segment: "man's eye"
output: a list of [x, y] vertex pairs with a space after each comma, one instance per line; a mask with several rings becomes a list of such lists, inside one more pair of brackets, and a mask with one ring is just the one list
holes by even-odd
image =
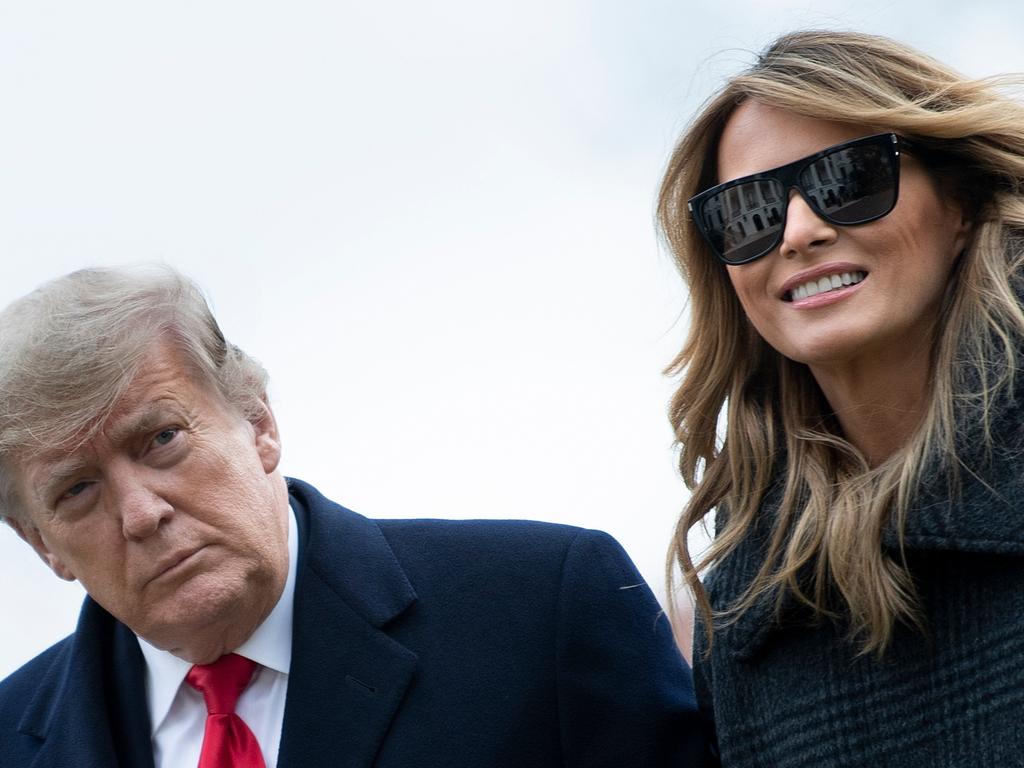
[[174, 439], [179, 430], [176, 428], [168, 428], [158, 433], [154, 438], [154, 443], [161, 446], [166, 445]]
[[88, 487], [89, 483], [83, 481], [76, 483], [66, 490], [62, 496], [62, 498], [70, 498], [80, 494]]

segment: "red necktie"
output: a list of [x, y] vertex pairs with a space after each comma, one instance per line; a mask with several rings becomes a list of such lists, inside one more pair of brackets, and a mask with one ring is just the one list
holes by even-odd
[[186, 676], [186, 681], [203, 695], [208, 712], [198, 768], [266, 768], [260, 747], [254, 734], [241, 718], [234, 712], [238, 698], [249, 682], [257, 666], [256, 662], [235, 654], [226, 654], [211, 664], [193, 666]]

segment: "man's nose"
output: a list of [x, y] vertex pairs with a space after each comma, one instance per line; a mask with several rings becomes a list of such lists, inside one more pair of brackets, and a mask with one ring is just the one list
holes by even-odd
[[795, 189], [790, 191], [785, 227], [780, 248], [782, 256], [789, 258], [808, 254], [815, 250], [834, 243], [838, 237], [838, 228], [817, 215], [804, 198]]
[[158, 491], [154, 483], [149, 481], [145, 472], [131, 469], [122, 469], [117, 476], [108, 481], [114, 497], [114, 503], [120, 518], [124, 537], [128, 540], [142, 540], [155, 533], [163, 520], [172, 513], [173, 507]]

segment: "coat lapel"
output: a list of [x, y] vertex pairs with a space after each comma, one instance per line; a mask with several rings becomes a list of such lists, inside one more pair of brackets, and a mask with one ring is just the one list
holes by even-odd
[[302, 553], [296, 590], [292, 658], [278, 767], [287, 768], [326, 766], [342, 768], [363, 768], [370, 766], [412, 679], [418, 657], [387, 635], [382, 628], [416, 601], [415, 593], [376, 524], [326, 500], [308, 485], [290, 479], [289, 486], [299, 522]]
[[[784, 488], [781, 480], [777, 479], [764, 493], [759, 513], [750, 530], [724, 562], [712, 569], [703, 582], [713, 605], [720, 609], [734, 605], [754, 579], [763, 561], [771, 535], [776, 510], [781, 502]], [[783, 597], [782, 605], [777, 607], [777, 597], [773, 594], [762, 598], [738, 615], [715, 620], [715, 634], [728, 639], [728, 646], [735, 660], [746, 661], [754, 657], [777, 627], [783, 615], [793, 608], [793, 600], [787, 596]], [[716, 515], [716, 535], [720, 534], [725, 525], [726, 513], [720, 510]]]
[[120, 622], [113, 622], [112, 636], [110, 642], [103, 645], [108, 654], [105, 666], [108, 682], [105, 687], [110, 698], [109, 703], [110, 720], [114, 725], [112, 732], [119, 765], [129, 768], [154, 768], [152, 730], [148, 704], [145, 691], [145, 662], [137, 639], [133, 632]]

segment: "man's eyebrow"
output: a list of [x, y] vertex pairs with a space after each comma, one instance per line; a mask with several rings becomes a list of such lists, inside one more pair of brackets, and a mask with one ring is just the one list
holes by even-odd
[[165, 424], [168, 418], [168, 408], [169, 400], [160, 400], [148, 404], [139, 411], [129, 415], [117, 421], [106, 430], [107, 440], [116, 445], [122, 443], [138, 435], [150, 432]]

